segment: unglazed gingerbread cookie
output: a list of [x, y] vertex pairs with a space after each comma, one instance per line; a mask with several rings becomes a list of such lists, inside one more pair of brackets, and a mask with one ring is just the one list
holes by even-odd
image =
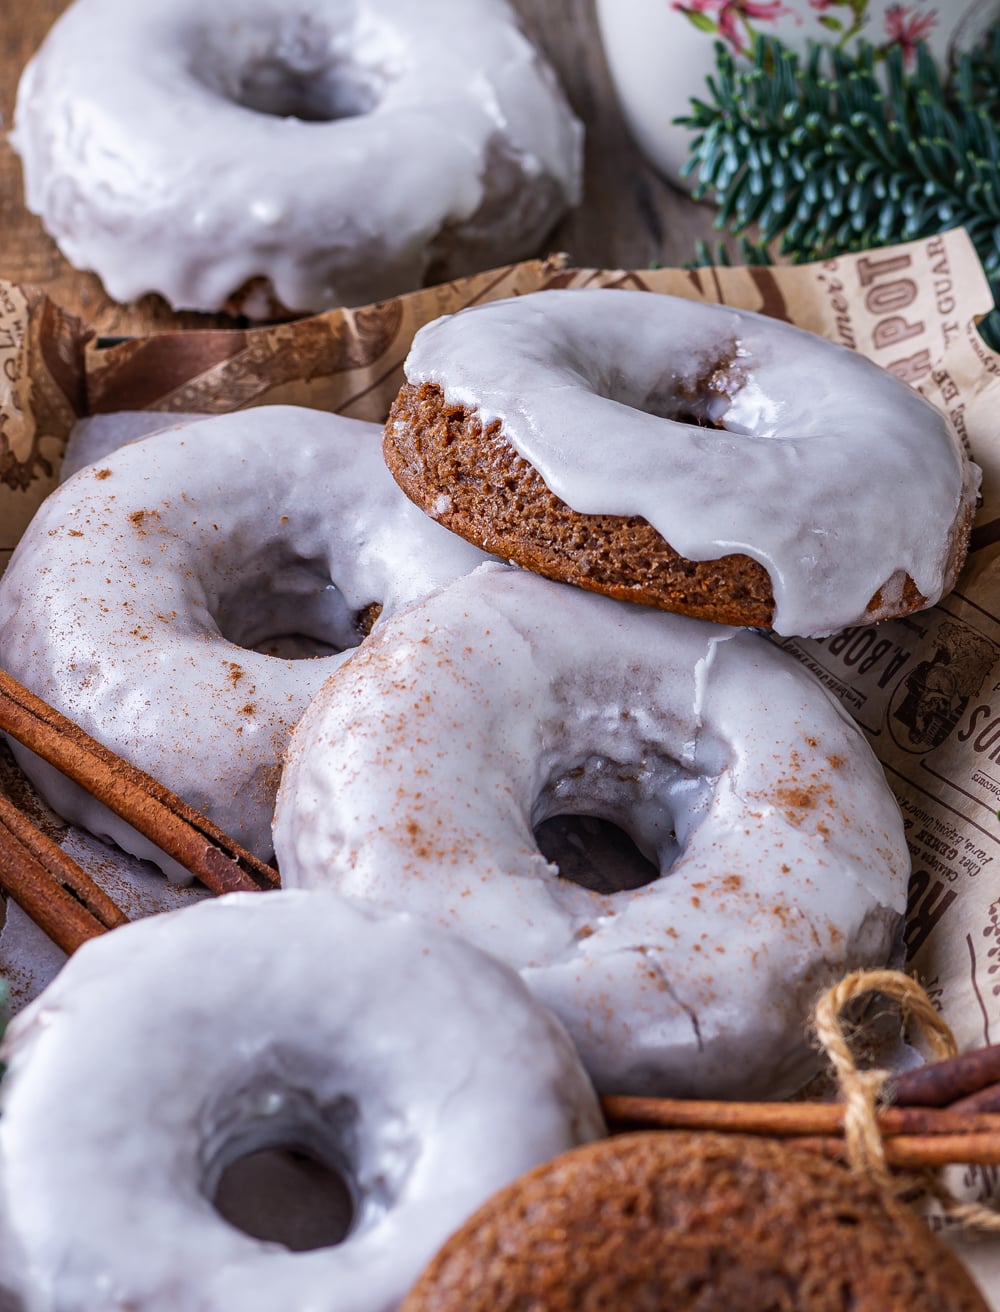
[[750, 1136], [673, 1133], [623, 1136], [578, 1149], [540, 1167], [494, 1196], [448, 1241], [417, 1282], [400, 1312], [716, 1312], [987, 1312], [987, 1305], [957, 1259], [914, 1214], [822, 1156]]
[[963, 560], [980, 476], [945, 419], [913, 390], [853, 352], [784, 323], [738, 310], [636, 291], [586, 289], [549, 291], [485, 305], [433, 322], [418, 333], [406, 364], [406, 382], [386, 427], [386, 461], [407, 494], [439, 521], [488, 550], [552, 577], [619, 597], [722, 622], [770, 626], [780, 633], [821, 636], [855, 623], [899, 616], [933, 603], [953, 586]]

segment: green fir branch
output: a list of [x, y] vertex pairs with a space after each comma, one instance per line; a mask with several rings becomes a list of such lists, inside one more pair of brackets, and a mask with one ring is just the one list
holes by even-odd
[[962, 106], [972, 106], [983, 111], [989, 118], [996, 119], [1000, 106], [1000, 24], [991, 29], [984, 40], [961, 60], [955, 70], [952, 82], [956, 96]]
[[740, 235], [738, 243], [738, 253], [735, 261], [726, 243], [720, 241], [711, 246], [706, 241], [699, 239], [695, 246], [695, 258], [688, 267], [729, 267], [734, 264], [762, 266], [773, 265], [774, 262], [766, 246], [752, 241], [744, 235]]
[[[851, 54], [834, 45], [814, 44], [803, 60], [776, 38], [761, 36], [755, 43], [750, 65], [738, 65], [726, 45], [716, 43], [716, 73], [708, 79], [706, 100], [693, 100], [691, 113], [678, 121], [695, 132], [685, 173], [698, 173], [695, 197], [711, 196], [717, 203], [716, 228], [738, 238], [756, 226], [760, 241], [746, 249], [751, 262], [771, 244], [795, 261], [814, 260], [901, 241], [915, 240], [962, 225], [968, 230], [997, 296], [1000, 291], [1000, 140], [995, 123], [1000, 106], [1000, 26], [978, 50], [962, 56], [950, 78], [944, 83], [926, 46], [918, 44], [912, 69], [897, 45], [883, 50], [861, 42]], [[1000, 323], [995, 311], [988, 331], [1000, 346]]]

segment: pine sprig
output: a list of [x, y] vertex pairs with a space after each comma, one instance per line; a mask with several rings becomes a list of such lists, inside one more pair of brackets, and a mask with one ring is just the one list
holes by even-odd
[[926, 46], [918, 43], [912, 70], [897, 45], [884, 50], [862, 43], [852, 54], [830, 45], [813, 45], [804, 60], [774, 37], [758, 37], [749, 66], [738, 66], [726, 45], [716, 44], [716, 73], [707, 82], [708, 98], [693, 101], [690, 115], [678, 121], [695, 131], [686, 172], [698, 174], [697, 197], [712, 195], [718, 204], [716, 227], [738, 237], [756, 224], [762, 247], [777, 241], [780, 252], [800, 262], [917, 238], [965, 225], [997, 294], [1000, 289], [1000, 137], [993, 122], [1000, 107], [1000, 27], [982, 47], [961, 57], [952, 77], [944, 83]]
[[964, 57], [957, 67], [953, 83], [962, 104], [976, 106], [991, 118], [995, 118], [1000, 106], [1000, 26], [995, 26], [988, 34], [985, 39]]

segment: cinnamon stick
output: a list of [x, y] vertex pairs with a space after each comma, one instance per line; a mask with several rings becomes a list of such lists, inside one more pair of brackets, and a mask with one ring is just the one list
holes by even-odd
[[[842, 1134], [843, 1108], [835, 1104], [798, 1103], [790, 1104], [704, 1102], [615, 1096], [602, 1098], [602, 1109], [613, 1133], [644, 1129], [674, 1130], [691, 1129], [729, 1133], [759, 1134], [788, 1139], [793, 1145], [842, 1160], [847, 1152]], [[905, 1169], [933, 1168], [953, 1163], [975, 1162], [984, 1165], [1000, 1165], [1000, 1116], [969, 1116], [947, 1110], [887, 1107], [878, 1113], [888, 1165]]]
[[0, 670], [0, 729], [54, 766], [179, 863], [215, 893], [268, 890], [279, 886], [277, 871], [254, 857], [163, 785], [107, 749], [9, 675]]
[[[943, 1107], [982, 1091], [985, 1087], [1000, 1082], [1000, 1044], [972, 1050], [951, 1058], [903, 1073], [893, 1081], [893, 1102], [900, 1106], [919, 1105], [927, 1107]], [[1000, 1109], [1000, 1098], [995, 1105]]]
[[[957, 1163], [973, 1163], [984, 1166], [1000, 1165], [1000, 1134], [963, 1134], [932, 1136], [902, 1136], [887, 1138], [884, 1142], [886, 1160], [889, 1166], [905, 1170], [933, 1169]], [[794, 1139], [795, 1147], [817, 1152], [836, 1160], [846, 1160], [846, 1146], [843, 1138], [832, 1136], [818, 1136]]]
[[[643, 1128], [686, 1129], [757, 1134], [789, 1138], [838, 1135], [843, 1129], [844, 1110], [841, 1104], [808, 1102], [792, 1103], [766, 1103], [678, 1100], [620, 1096], [602, 1098], [602, 1107], [606, 1118], [615, 1130]], [[887, 1140], [901, 1136], [944, 1137], [976, 1133], [995, 1136], [1000, 1154], [1000, 1115], [970, 1115], [943, 1109], [887, 1106], [878, 1112], [878, 1125]]]
[[[117, 905], [71, 857], [46, 835], [8, 798], [0, 792], [0, 845], [10, 848], [12, 839], [33, 858], [37, 866], [37, 874], [30, 874], [41, 896], [46, 896], [53, 884], [69, 891], [76, 901], [82, 904], [103, 929], [111, 929], [128, 922], [128, 918]], [[15, 900], [20, 901], [15, 890], [8, 889]]]
[[63, 884], [49, 876], [36, 857], [5, 824], [0, 824], [0, 884], [34, 922], [66, 953], [70, 954], [85, 942], [104, 933], [107, 928], [89, 907], [75, 897]]
[[949, 1106], [949, 1110], [962, 1114], [996, 1113], [1000, 1111], [1000, 1083], [995, 1083], [980, 1089], [966, 1097], [957, 1100]]

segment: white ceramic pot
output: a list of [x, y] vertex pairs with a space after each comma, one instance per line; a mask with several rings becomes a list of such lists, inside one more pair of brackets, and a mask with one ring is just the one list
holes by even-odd
[[688, 188], [692, 184], [679, 176], [687, 157], [689, 133], [671, 121], [689, 112], [691, 98], [706, 96], [706, 79], [715, 68], [714, 41], [722, 39], [737, 53], [746, 52], [755, 34], [774, 35], [802, 53], [810, 40], [838, 41], [849, 49], [861, 38], [877, 46], [900, 43], [906, 51], [916, 39], [926, 39], [942, 66], [946, 66], [958, 51], [972, 45], [992, 23], [1000, 21], [1000, 0], [717, 0], [596, 0], [600, 29], [608, 61], [624, 113], [644, 155], [670, 179]]

